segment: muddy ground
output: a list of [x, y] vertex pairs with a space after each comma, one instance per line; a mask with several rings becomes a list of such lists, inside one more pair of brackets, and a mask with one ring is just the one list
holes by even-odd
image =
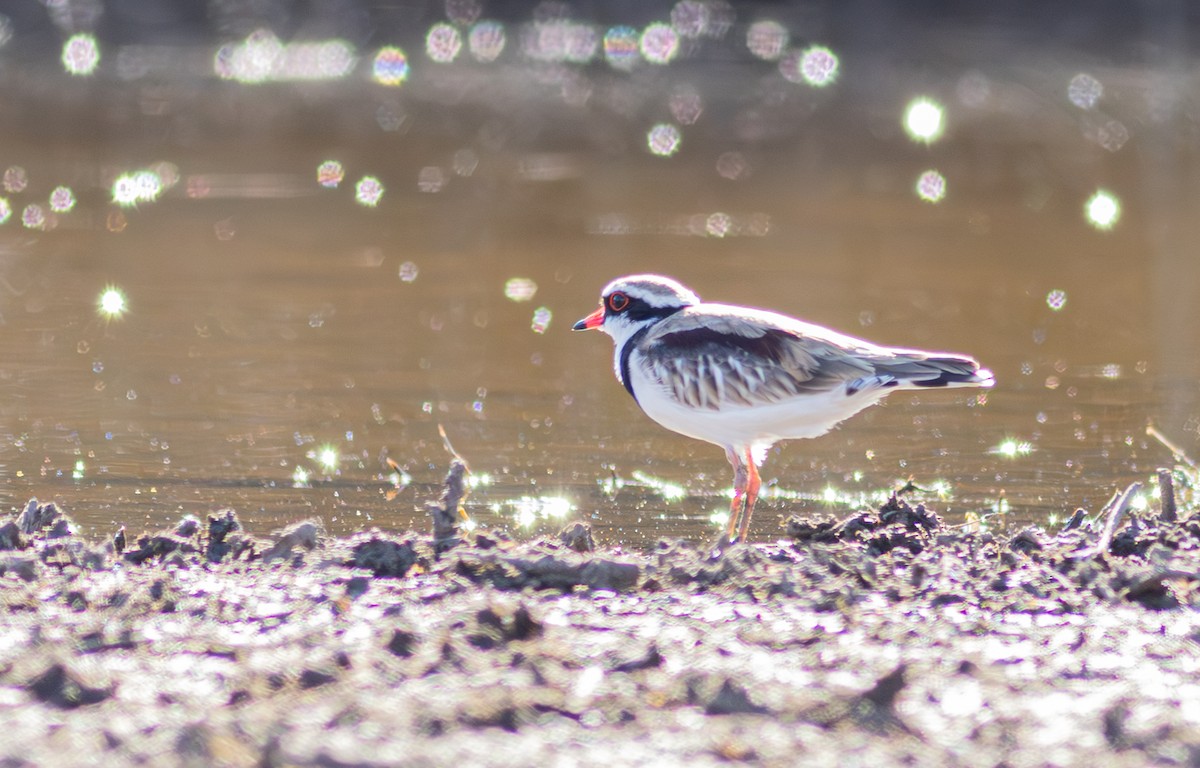
[[1193, 509], [1126, 512], [1121, 502], [1073, 519], [1060, 531], [950, 528], [931, 511], [900, 499], [847, 518], [793, 518], [782, 541], [744, 545], [663, 542], [647, 551], [595, 550], [586, 526], [574, 524], [557, 537], [517, 543], [497, 533], [472, 533], [455, 542], [445, 514], [437, 543], [431, 535], [370, 532], [328, 541], [316, 523], [301, 522], [267, 542], [247, 536], [230, 510], [121, 543], [83, 541], [61, 510], [34, 502], [0, 527], [0, 765], [325, 765], [329, 766], [771, 765], [1200, 765], [1200, 513]]

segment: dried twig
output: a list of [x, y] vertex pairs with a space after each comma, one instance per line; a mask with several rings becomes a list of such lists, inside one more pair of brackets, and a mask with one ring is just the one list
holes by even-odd
[[435, 549], [439, 552], [458, 544], [459, 521], [470, 521], [462, 503], [468, 493], [467, 478], [470, 472], [468, 464], [455, 450], [451, 444], [444, 428], [439, 423], [438, 430], [446, 449], [453, 457], [439, 502], [428, 502], [426, 506], [433, 520], [433, 535]]
[[1177, 513], [1172, 471], [1168, 468], [1160, 468], [1156, 470], [1161, 503], [1160, 520], [1170, 522], [1177, 521]]
[[1094, 547], [1077, 553], [1073, 555], [1073, 559], [1090, 559], [1108, 550], [1125, 512], [1128, 508], [1134, 496], [1140, 491], [1142, 486], [1140, 482], [1133, 482], [1102, 510], [1102, 514], [1107, 513], [1106, 521], [1098, 541]]

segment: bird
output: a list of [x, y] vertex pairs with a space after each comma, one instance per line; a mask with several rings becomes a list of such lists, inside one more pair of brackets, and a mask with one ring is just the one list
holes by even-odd
[[667, 429], [723, 448], [734, 473], [734, 494], [725, 536], [731, 541], [745, 541], [761, 484], [758, 468], [777, 441], [817, 437], [891, 393], [903, 389], [994, 386], [994, 374], [968, 355], [882, 346], [795, 318], [765, 310], [702, 301], [695, 292], [672, 278], [647, 273], [616, 278], [601, 291], [600, 307], [571, 326], [576, 331], [598, 329], [614, 340], [614, 374], [648, 417]]

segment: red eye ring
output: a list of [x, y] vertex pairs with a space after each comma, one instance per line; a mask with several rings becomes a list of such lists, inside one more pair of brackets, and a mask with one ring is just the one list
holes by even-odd
[[618, 313], [626, 309], [630, 302], [629, 298], [623, 292], [615, 292], [609, 296], [607, 301], [608, 307], [611, 311]]

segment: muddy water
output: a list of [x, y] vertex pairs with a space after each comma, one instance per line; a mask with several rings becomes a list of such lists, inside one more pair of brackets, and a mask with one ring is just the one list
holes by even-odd
[[[839, 79], [823, 89], [793, 82], [744, 50], [751, 12], [666, 67], [642, 63], [628, 73], [606, 65], [601, 53], [587, 66], [530, 59], [515, 42], [495, 65], [430, 62], [419, 34], [442, 17], [433, 6], [415, 21], [375, 21], [409, 51], [410, 78], [397, 88], [370, 79], [377, 41], [357, 43], [354, 71], [333, 83], [243, 83], [194, 66], [128, 68], [130, 41], [101, 35], [102, 64], [90, 78], [64, 74], [47, 21], [17, 19], [3, 48], [0, 166], [23, 168], [25, 182], [5, 185], [12, 216], [0, 229], [0, 484], [5, 506], [55, 498], [95, 534], [233, 506], [253, 528], [317, 514], [333, 529], [425, 527], [422, 503], [435, 493], [449, 457], [437, 426], [470, 463], [478, 483], [467, 508], [480, 523], [520, 533], [555, 527], [566, 517], [591, 520], [599, 538], [633, 544], [660, 536], [705, 537], [728, 502], [729, 470], [719, 449], [665, 432], [643, 416], [612, 376], [609, 339], [570, 331], [611, 277], [644, 270], [674, 275], [709, 299], [767, 307], [889, 344], [972, 353], [997, 373], [995, 390], [894, 396], [821, 439], [777, 445], [763, 470], [773, 489], [758, 508], [756, 533], [771, 536], [779, 516], [803, 509], [841, 511], [911, 479], [952, 519], [996, 514], [1045, 524], [1173, 461], [1144, 428], [1151, 421], [1193, 456], [1200, 453], [1200, 261], [1196, 260], [1198, 177], [1192, 64], [1167, 48], [1107, 48], [1098, 36], [1066, 51], [1019, 34], [1023, 20], [969, 30], [981, 44], [963, 51], [963, 27], [892, 19], [922, 41], [923, 62], [876, 42], [880, 29], [850, 30], [826, 19], [823, 41], [840, 55]], [[944, 106], [945, 133], [930, 143], [911, 140], [902, 127], [906, 104], [923, 94]], [[115, 203], [117, 178], [152, 166], [161, 175], [158, 193], [131, 206]], [[1120, 217], [1110, 230], [1089, 224], [1084, 205], [1099, 188], [1120, 199]], [[178, 55], [209, 67], [213, 49], [234, 37], [205, 28]], [[671, 156], [653, 155], [646, 135], [656, 123], [674, 123], [683, 137]], [[945, 197], [926, 203], [913, 190], [922, 172], [936, 169], [945, 179]], [[355, 202], [355, 183], [374, 176], [386, 189], [374, 207]], [[335, 159], [345, 171], [337, 187], [318, 184], [318, 166]], [[97, 304], [110, 286], [124, 296], [125, 312], [106, 315]], [[70, 211], [52, 212], [48, 196], [67, 185], [77, 200]], [[1095, 104], [1080, 95], [1080, 72], [1105, 86]], [[506, 21], [513, 42], [531, 16]]]

